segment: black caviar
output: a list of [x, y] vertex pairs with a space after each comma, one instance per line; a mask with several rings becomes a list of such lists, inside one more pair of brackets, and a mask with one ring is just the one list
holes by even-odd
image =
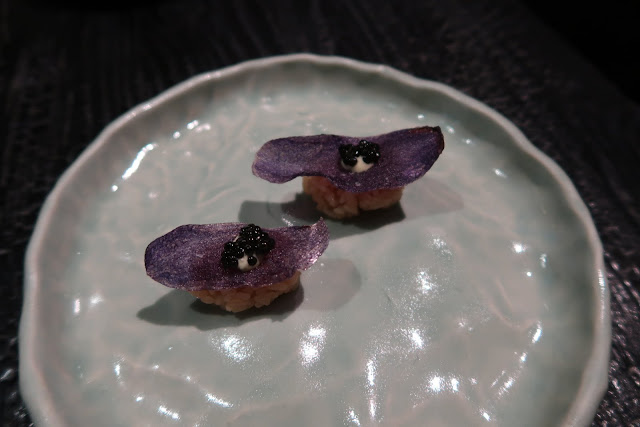
[[357, 161], [357, 157], [361, 157], [364, 162], [368, 164], [377, 163], [380, 157], [380, 152], [379, 145], [366, 140], [362, 140], [356, 145], [343, 144], [339, 146], [339, 152], [343, 163], [348, 166], [352, 167], [356, 165]]
[[258, 263], [260, 257], [267, 255], [275, 246], [275, 241], [265, 232], [258, 226], [251, 224], [241, 228], [237, 240], [225, 243], [224, 249], [222, 255], [222, 263], [225, 268], [238, 268], [238, 260], [242, 258], [246, 255], [248, 264], [253, 267]]

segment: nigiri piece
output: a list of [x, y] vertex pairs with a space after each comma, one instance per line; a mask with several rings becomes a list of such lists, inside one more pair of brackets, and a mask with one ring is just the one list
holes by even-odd
[[341, 219], [355, 216], [364, 210], [374, 210], [388, 207], [400, 201], [405, 186], [423, 176], [433, 165], [444, 149], [444, 137], [439, 127], [424, 127], [405, 129], [370, 137], [354, 137], [335, 135], [298, 136], [275, 139], [264, 144], [256, 154], [252, 167], [253, 174], [272, 183], [285, 183], [299, 176], [303, 176], [303, 191], [312, 197], [320, 211], [333, 218]]
[[296, 290], [301, 272], [314, 264], [328, 246], [329, 234], [325, 222], [321, 219], [314, 225], [263, 229], [253, 224], [229, 223], [198, 225], [183, 225], [156, 239], [148, 245], [145, 254], [145, 266], [147, 274], [154, 280], [166, 286], [187, 291], [207, 303], [216, 304], [228, 311], [237, 312], [253, 307], [261, 307], [269, 304], [279, 295]]

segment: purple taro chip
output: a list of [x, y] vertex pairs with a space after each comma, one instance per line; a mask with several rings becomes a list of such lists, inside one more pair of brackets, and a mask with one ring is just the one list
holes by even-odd
[[309, 226], [296, 226], [263, 230], [275, 241], [275, 246], [262, 260], [259, 266], [249, 271], [225, 268], [221, 259], [225, 244], [237, 238], [241, 229], [248, 225], [240, 223], [226, 223], [202, 225], [183, 225], [151, 242], [145, 251], [145, 265], [147, 273], [154, 280], [166, 286], [187, 291], [208, 290], [227, 290], [242, 286], [260, 287], [280, 282], [294, 275], [295, 271], [308, 269], [328, 247], [329, 233], [325, 223], [321, 218], [316, 224]]
[[[402, 187], [420, 178], [430, 169], [444, 149], [444, 139], [440, 127], [424, 127], [406, 129], [369, 137], [352, 137], [333, 135], [298, 136], [271, 140], [264, 144], [257, 153], [252, 168], [254, 175], [273, 183], [282, 183], [287, 182], [299, 176], [322, 176], [330, 180], [337, 188], [354, 193]], [[340, 146], [346, 144], [355, 146], [364, 140], [379, 146], [379, 158], [375, 164], [364, 172], [356, 173], [344, 168], [341, 164]]]

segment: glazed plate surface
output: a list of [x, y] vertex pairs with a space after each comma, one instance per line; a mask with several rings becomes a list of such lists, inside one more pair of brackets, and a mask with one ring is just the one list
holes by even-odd
[[[127, 113], [108, 127], [63, 176], [43, 207], [27, 254], [24, 308], [20, 334], [22, 391], [37, 425], [152, 426], [351, 425], [437, 426], [503, 425], [537, 426], [589, 424], [606, 386], [610, 336], [608, 292], [603, 274], [602, 249], [588, 212], [566, 175], [503, 117], [482, 104], [444, 85], [417, 79], [392, 69], [341, 58], [295, 55], [253, 61], [195, 77]], [[324, 133], [364, 136], [424, 125], [442, 127], [446, 146], [442, 156], [423, 178], [407, 186], [400, 205], [346, 222], [327, 220], [332, 239], [325, 254], [302, 277], [299, 291], [279, 298], [270, 307], [234, 315], [198, 302], [189, 294], [163, 287], [146, 276], [142, 257], [148, 242], [180, 225], [240, 221], [267, 227], [311, 224], [320, 217], [309, 198], [301, 194], [301, 178], [278, 186], [250, 174], [254, 154], [267, 139]]]

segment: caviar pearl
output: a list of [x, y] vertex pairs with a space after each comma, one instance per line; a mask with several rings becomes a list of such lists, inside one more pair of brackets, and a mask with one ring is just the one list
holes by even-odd
[[346, 169], [353, 172], [360, 173], [369, 169], [378, 162], [380, 155], [379, 145], [365, 140], [361, 140], [358, 145], [352, 145], [344, 144], [339, 146], [339, 151], [341, 159], [341, 166]]
[[275, 241], [265, 232], [259, 227], [253, 224], [244, 227], [240, 230], [239, 234], [233, 241], [225, 243], [221, 259], [222, 264], [226, 268], [236, 268], [242, 271], [248, 271], [258, 266], [264, 256], [275, 247]]

